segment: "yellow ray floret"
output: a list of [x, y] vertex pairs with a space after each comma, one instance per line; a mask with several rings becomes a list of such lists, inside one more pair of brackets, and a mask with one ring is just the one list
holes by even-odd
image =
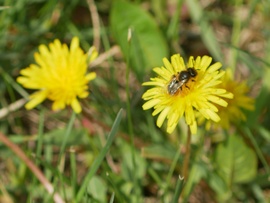
[[26, 88], [39, 90], [31, 95], [30, 96], [30, 100], [26, 105], [26, 109], [31, 109], [43, 102], [46, 98], [53, 101], [52, 108], [54, 110], [64, 109], [69, 104], [77, 114], [81, 112], [81, 106], [77, 98], [85, 98], [89, 95], [88, 88], [88, 83], [96, 77], [95, 72], [87, 73], [88, 60], [93, 61], [97, 55], [97, 51], [93, 47], [88, 57], [79, 46], [79, 39], [75, 36], [71, 42], [70, 49], [68, 49], [67, 45], [62, 43], [57, 39], [52, 43], [50, 43], [48, 47], [44, 45], [39, 45], [39, 52], [35, 53], [34, 57], [37, 64], [32, 64], [28, 67], [20, 71], [21, 76], [17, 77], [17, 82], [21, 84]]
[[[230, 124], [236, 124], [246, 120], [246, 117], [243, 111], [244, 109], [246, 110], [253, 111], [255, 107], [254, 106], [254, 98], [250, 97], [248, 94], [250, 90], [250, 89], [247, 85], [246, 81], [235, 81], [233, 77], [233, 75], [231, 69], [227, 69], [225, 74], [222, 78], [223, 82], [217, 86], [220, 88], [226, 89], [234, 94], [234, 98], [233, 99], [229, 99], [225, 98], [225, 100], [228, 104], [228, 105], [225, 109], [223, 106], [219, 106], [218, 109], [220, 117], [222, 117], [221, 121], [218, 123], [214, 123], [210, 121], [206, 121], [206, 128], [208, 129], [211, 127], [215, 129], [221, 127], [224, 129], [230, 129], [228, 128], [232, 125]], [[205, 119], [201, 117], [199, 117], [199, 123], [204, 123]]]
[[[143, 106], [144, 111], [154, 107], [153, 116], [159, 114], [157, 120], [157, 126], [160, 128], [167, 118], [167, 132], [172, 133], [179, 121], [181, 117], [184, 117], [187, 124], [190, 128], [193, 135], [197, 133], [197, 123], [195, 113], [199, 112], [205, 118], [216, 122], [220, 121], [220, 117], [218, 114], [218, 109], [216, 105], [227, 107], [227, 102], [225, 99], [233, 99], [233, 94], [222, 88], [216, 86], [223, 82], [221, 79], [224, 74], [224, 71], [219, 71], [222, 65], [218, 62], [211, 65], [212, 58], [208, 56], [198, 57], [195, 59], [191, 56], [186, 66], [183, 59], [179, 54], [171, 56], [171, 62], [166, 58], [163, 59], [164, 67], [157, 67], [152, 70], [159, 76], [149, 79], [151, 80], [142, 84], [145, 86], [153, 86], [143, 94], [142, 98], [146, 101]], [[190, 77], [183, 79], [180, 75], [183, 71]], [[188, 68], [189, 68], [194, 72], [188, 73]], [[171, 87], [174, 91], [169, 91]]]

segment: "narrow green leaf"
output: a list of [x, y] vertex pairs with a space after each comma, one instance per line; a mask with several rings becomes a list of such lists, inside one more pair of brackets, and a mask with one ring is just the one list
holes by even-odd
[[196, 185], [200, 182], [202, 178], [206, 177], [207, 171], [207, 169], [205, 165], [200, 162], [194, 162], [192, 165], [192, 166], [187, 179], [185, 183], [185, 185], [183, 189], [183, 196], [184, 202], [188, 202], [187, 201], [193, 190], [195, 186]]
[[110, 199], [110, 203], [113, 203], [114, 201], [114, 199], [115, 193], [113, 193]]
[[101, 164], [106, 155], [109, 150], [117, 131], [122, 117], [122, 109], [120, 109], [114, 122], [111, 130], [108, 137], [107, 141], [105, 145], [100, 153], [93, 163], [81, 186], [77, 194], [75, 202], [81, 202], [82, 199], [87, 187], [89, 182], [96, 172]]
[[217, 42], [215, 34], [208, 20], [205, 16], [204, 12], [198, 0], [187, 0], [186, 3], [188, 7], [192, 18], [195, 23], [200, 27], [201, 31], [201, 36], [203, 41], [205, 45], [208, 49], [211, 55], [218, 61], [223, 62], [223, 59], [221, 50], [219, 46], [219, 43]]
[[75, 152], [74, 150], [70, 150], [70, 166], [71, 170], [70, 181], [72, 189], [72, 196], [73, 198], [76, 196], [76, 192], [77, 176], [77, 172], [76, 157]]
[[67, 142], [71, 133], [74, 122], [76, 117], [76, 113], [74, 112], [72, 112], [72, 114], [66, 129], [66, 131], [64, 135], [64, 138], [62, 142], [59, 154], [58, 163], [59, 165], [60, 163], [60, 161], [64, 152]]
[[[123, 53], [126, 59], [130, 59], [131, 63], [131, 67], [136, 74], [139, 80], [142, 80], [144, 74], [147, 70], [152, 68], [156, 66], [162, 65], [162, 58], [167, 57], [168, 53], [168, 48], [165, 39], [152, 16], [144, 10], [137, 5], [123, 0], [115, 0], [112, 6], [110, 20], [111, 28], [115, 39], [120, 46]], [[127, 38], [128, 34], [128, 29], [132, 29], [132, 34], [130, 42]]]
[[8, 6], [0, 6], [0, 11], [7, 9], [11, 8]]
[[262, 151], [259, 146], [255, 138], [254, 137], [254, 136], [249, 128], [244, 128], [244, 130], [246, 133], [246, 134], [250, 139], [250, 140], [252, 143], [257, 153], [257, 155], [264, 167], [268, 174], [269, 177], [270, 174], [270, 169], [269, 165], [266, 160], [264, 156], [263, 155]]
[[245, 142], [239, 137], [235, 135], [230, 135], [225, 143], [219, 144], [215, 152], [215, 159], [217, 166], [218, 173], [225, 181], [229, 187], [236, 183], [244, 183], [252, 180], [256, 176], [257, 170], [257, 160], [255, 152], [245, 144]]
[[184, 181], [184, 179], [183, 178], [179, 176], [179, 178], [178, 178], [176, 186], [175, 191], [173, 198], [172, 203], [178, 203], [178, 200], [181, 193], [183, 189]]
[[171, 146], [173, 145], [165, 144], [165, 142], [162, 146], [162, 144], [155, 144], [145, 147], [142, 148], [141, 152], [141, 156], [145, 158], [155, 159], [162, 160], [170, 160], [170, 161], [174, 159], [175, 155], [175, 153], [176, 149]]

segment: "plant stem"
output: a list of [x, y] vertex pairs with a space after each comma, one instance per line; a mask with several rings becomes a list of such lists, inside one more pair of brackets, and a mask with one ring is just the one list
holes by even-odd
[[[189, 126], [188, 129], [187, 136], [186, 147], [186, 151], [184, 159], [183, 167], [182, 172], [183, 176], [182, 177], [183, 181], [182, 185], [183, 184], [186, 182], [187, 182], [188, 177], [188, 173], [190, 156], [190, 152], [191, 136], [191, 132]], [[181, 193], [181, 195], [179, 197], [180, 202], [184, 201], [182, 200], [183, 196], [183, 193]]]
[[34, 164], [34, 162], [29, 159], [26, 155], [20, 148], [20, 147], [9, 140], [4, 134], [0, 132], [0, 141], [2, 142], [19, 157], [27, 166], [33, 173], [35, 175], [45, 188], [49, 194], [53, 195], [53, 198], [56, 203], [64, 203], [64, 201], [58, 193], [56, 192], [55, 191], [53, 186], [49, 181], [44, 175], [40, 169]]
[[130, 94], [129, 78], [130, 70], [130, 56], [131, 48], [132, 32], [131, 28], [129, 28], [127, 37], [128, 45], [128, 53], [126, 61], [126, 94], [127, 98], [126, 103], [127, 117], [128, 125], [128, 129], [131, 139], [131, 150], [132, 156], [133, 172], [133, 182], [135, 189], [135, 194], [138, 202], [138, 188], [137, 172], [137, 168], [135, 156], [135, 150], [134, 137], [133, 128], [131, 111]]
[[190, 150], [191, 136], [191, 132], [189, 126], [188, 129], [187, 139], [186, 146], [186, 151], [184, 159], [183, 168], [183, 177], [187, 182], [188, 174], [188, 169], [190, 157]]
[[100, 24], [99, 17], [96, 5], [95, 4], [94, 0], [87, 0], [87, 2], [91, 16], [92, 20], [93, 27], [93, 31], [94, 39], [93, 44], [97, 50], [98, 51], [99, 51], [100, 45], [100, 35], [101, 37], [100, 30]]

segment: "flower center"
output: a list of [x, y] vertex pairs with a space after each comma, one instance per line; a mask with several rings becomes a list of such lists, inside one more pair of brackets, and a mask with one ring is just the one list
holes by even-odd
[[193, 90], [194, 86], [195, 82], [196, 84], [196, 80], [195, 80], [196, 78], [192, 78], [188, 80], [182, 87], [178, 92], [178, 96], [179, 94], [182, 98], [183, 97], [187, 95]]
[[68, 104], [74, 97], [76, 97], [77, 92], [76, 91], [76, 86], [78, 82], [76, 79], [76, 74], [72, 74], [72, 72], [67, 70], [64, 73], [63, 71], [61, 75], [59, 74], [57, 78], [52, 79], [53, 86], [50, 89], [49, 87], [50, 92], [48, 96], [49, 99], [54, 101], [61, 100], [66, 100]]

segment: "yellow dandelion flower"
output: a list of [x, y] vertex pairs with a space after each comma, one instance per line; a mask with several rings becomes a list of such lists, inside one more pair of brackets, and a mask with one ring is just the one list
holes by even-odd
[[143, 83], [144, 86], [154, 86], [143, 94], [142, 98], [146, 101], [142, 108], [146, 110], [154, 107], [153, 116], [159, 114], [157, 121], [157, 126], [161, 127], [167, 117], [167, 132], [171, 134], [179, 122], [180, 118], [184, 116], [187, 124], [190, 128], [192, 134], [196, 134], [197, 130], [197, 122], [195, 117], [195, 113], [198, 112], [205, 118], [216, 122], [220, 121], [216, 104], [225, 107], [227, 106], [227, 102], [222, 98], [226, 98], [230, 99], [233, 98], [233, 94], [222, 88], [216, 87], [222, 82], [221, 79], [225, 71], [219, 71], [222, 65], [218, 62], [211, 65], [212, 58], [208, 56], [198, 57], [194, 60], [194, 57], [190, 57], [187, 66], [184, 62], [183, 58], [178, 54], [171, 56], [171, 63], [167, 58], [163, 58], [164, 67], [157, 67], [152, 70], [159, 75], [157, 77], [151, 78], [150, 81]]
[[242, 110], [244, 109], [250, 111], [254, 110], [254, 99], [250, 97], [247, 95], [250, 89], [249, 88], [246, 83], [246, 81], [238, 82], [233, 79], [233, 75], [231, 69], [227, 69], [225, 74], [223, 77], [223, 83], [222, 83], [217, 87], [222, 88], [223, 88], [233, 93], [234, 94], [234, 98], [229, 100], [225, 98], [228, 104], [227, 108], [225, 108], [221, 106], [218, 107], [219, 111], [219, 114], [222, 119], [218, 123], [214, 123], [207, 120], [206, 127], [209, 130], [211, 126], [216, 129], [216, 128], [221, 127], [225, 129], [229, 129], [231, 123], [238, 123], [241, 121], [245, 121], [246, 117]]
[[20, 71], [21, 76], [17, 77], [17, 82], [19, 83], [24, 87], [30, 89], [37, 89], [38, 91], [30, 95], [30, 100], [26, 105], [26, 109], [32, 109], [42, 102], [47, 98], [53, 102], [52, 107], [53, 110], [59, 110], [63, 109], [69, 104], [77, 114], [81, 112], [81, 107], [77, 98], [85, 98], [89, 95], [88, 88], [88, 82], [96, 77], [95, 72], [87, 73], [87, 69], [88, 61], [94, 60], [97, 56], [97, 52], [93, 47], [90, 56], [86, 55], [79, 46], [79, 40], [76, 36], [71, 40], [70, 50], [66, 44], [62, 44], [57, 38], [53, 43], [50, 43], [48, 47], [44, 45], [39, 45], [39, 52], [34, 53], [34, 57], [37, 64], [32, 64], [28, 67]]

